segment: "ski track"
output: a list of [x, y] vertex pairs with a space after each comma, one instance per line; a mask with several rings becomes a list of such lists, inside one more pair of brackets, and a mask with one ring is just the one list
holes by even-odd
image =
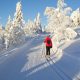
[[[50, 57], [52, 58], [52, 62], [50, 59], [49, 63], [46, 59], [44, 54], [45, 50], [43, 42], [44, 36], [41, 36], [39, 35], [35, 37], [29, 41], [24, 45], [19, 48], [16, 48], [10, 51], [5, 52], [3, 55], [0, 55], [0, 80], [79, 80], [80, 78], [80, 74], [79, 72], [80, 70], [76, 72], [77, 69], [76, 66], [78, 67], [80, 66], [79, 62], [80, 64], [80, 58], [77, 59], [77, 57], [71, 56], [68, 52], [67, 54], [64, 50], [63, 53], [64, 53], [61, 59], [62, 60], [57, 61], [57, 59], [56, 61], [57, 57], [54, 53], [54, 56]], [[68, 66], [72, 66], [67, 64], [69, 63], [70, 65], [71, 60], [74, 65], [76, 63], [73, 61], [77, 61], [78, 65], [77, 63], [73, 68], [74, 69], [73, 71], [69, 69], [72, 69]], [[25, 59], [23, 58], [27, 57], [25, 58], [27, 59], [26, 62], [22, 62], [25, 61]], [[65, 75], [66, 73], [70, 78], [70, 79]], [[71, 59], [70, 63], [68, 60], [68, 59], [70, 60]], [[70, 70], [72, 72], [67, 72]], [[19, 67], [19, 66], [21, 66], [20, 70]], [[14, 62], [15, 60], [16, 62], [16, 63]], [[16, 65], [18, 66], [13, 66]], [[58, 53], [57, 55], [59, 55]], [[78, 69], [80, 69], [79, 67]], [[10, 72], [9, 70], [10, 68]], [[19, 72], [18, 70], [19, 68]], [[6, 70], [6, 74], [5, 72]]]
[[16, 54], [17, 52], [18, 51], [22, 48], [30, 44], [36, 37], [30, 40], [24, 45], [18, 48], [15, 48], [9, 51], [8, 50], [2, 54], [0, 56], [0, 65], [2, 63], [10, 57]]

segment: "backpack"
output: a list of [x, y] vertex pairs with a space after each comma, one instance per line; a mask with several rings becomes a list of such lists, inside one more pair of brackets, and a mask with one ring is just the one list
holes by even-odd
[[47, 43], [50, 44], [52, 42], [49, 40], [47, 40]]

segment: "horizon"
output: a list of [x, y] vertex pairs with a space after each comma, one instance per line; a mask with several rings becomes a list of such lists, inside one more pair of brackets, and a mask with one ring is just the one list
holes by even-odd
[[[41, 22], [44, 27], [47, 23], [46, 18], [46, 16], [44, 16], [44, 12], [47, 6], [48, 7], [57, 7], [57, 0], [48, 0], [44, 1], [38, 0], [39, 1], [33, 0], [34, 1], [29, 0], [29, 1], [22, 0], [21, 2], [22, 6], [23, 17], [26, 23], [30, 18], [30, 20], [34, 20], [34, 19], [37, 15], [38, 11], [40, 13], [41, 17]], [[7, 22], [9, 14], [10, 15], [12, 19], [13, 19], [15, 11], [16, 11], [16, 6], [17, 2], [21, 1], [19, 0], [14, 0], [12, 3], [12, 0], [5, 1], [3, 0], [0, 2], [0, 25], [1, 23], [4, 28]], [[80, 0], [73, 0], [75, 1], [69, 0], [64, 0], [65, 3], [67, 3], [67, 5], [73, 9], [74, 10], [75, 10], [80, 7], [79, 4], [80, 4]]]

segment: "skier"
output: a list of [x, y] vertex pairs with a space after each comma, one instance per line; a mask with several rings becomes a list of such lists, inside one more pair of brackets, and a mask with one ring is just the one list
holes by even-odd
[[50, 37], [50, 35], [49, 35], [45, 38], [44, 42], [46, 46], [46, 57], [50, 57], [50, 50], [52, 47], [52, 41]]

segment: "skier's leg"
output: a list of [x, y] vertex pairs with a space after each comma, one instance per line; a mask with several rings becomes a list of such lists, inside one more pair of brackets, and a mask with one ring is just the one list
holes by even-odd
[[50, 57], [50, 47], [49, 50], [48, 54]]
[[47, 56], [49, 59], [50, 55], [50, 48], [49, 47], [47, 48], [48, 52], [48, 56]]
[[46, 55], [48, 55], [48, 47], [46, 45]]

